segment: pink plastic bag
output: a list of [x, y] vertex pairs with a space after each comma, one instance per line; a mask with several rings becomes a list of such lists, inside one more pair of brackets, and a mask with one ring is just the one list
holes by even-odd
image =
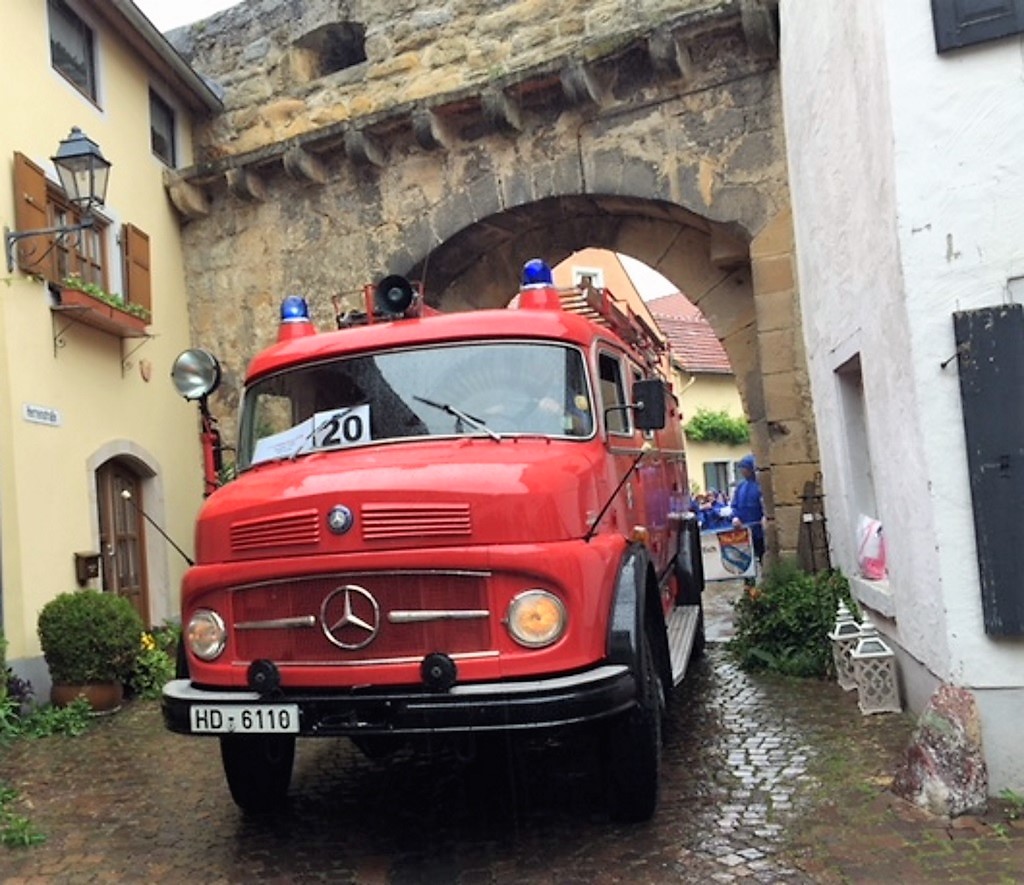
[[859, 517], [858, 532], [858, 565], [861, 575], [869, 580], [883, 580], [887, 577], [886, 556], [886, 551], [881, 522], [877, 519], [863, 515]]

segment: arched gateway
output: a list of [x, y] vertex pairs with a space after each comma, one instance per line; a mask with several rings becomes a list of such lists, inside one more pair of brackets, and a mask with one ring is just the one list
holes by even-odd
[[225, 112], [199, 129], [197, 153], [207, 161], [168, 177], [168, 191], [183, 217], [194, 341], [221, 354], [227, 373], [221, 412], [231, 412], [246, 359], [276, 334], [278, 300], [289, 292], [306, 295], [322, 328], [333, 324], [332, 295], [355, 296], [364, 283], [393, 272], [424, 280], [428, 302], [447, 311], [507, 304], [523, 260], [540, 255], [553, 264], [584, 246], [604, 247], [632, 255], [661, 272], [700, 307], [728, 352], [753, 431], [753, 449], [762, 467], [772, 548], [798, 549], [802, 493], [819, 468], [798, 309], [772, 3], [753, 0], [726, 3], [689, 0], [628, 17], [613, 3], [567, 3], [533, 18], [525, 1], [415, 15], [412, 22], [394, 14], [395, 3], [306, 3], [301, 17], [284, 20], [274, 4], [247, 3], [170, 37], [195, 68], [226, 87]]

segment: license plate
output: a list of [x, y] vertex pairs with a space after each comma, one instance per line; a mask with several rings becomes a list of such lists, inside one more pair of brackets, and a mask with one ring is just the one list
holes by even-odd
[[261, 704], [257, 705], [195, 705], [190, 708], [190, 719], [192, 733], [228, 733], [247, 734], [270, 733], [299, 733], [299, 719], [298, 706], [293, 704]]

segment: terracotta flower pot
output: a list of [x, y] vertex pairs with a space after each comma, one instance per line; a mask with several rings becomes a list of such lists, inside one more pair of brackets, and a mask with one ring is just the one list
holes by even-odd
[[109, 683], [94, 683], [78, 685], [70, 684], [52, 684], [50, 698], [54, 706], [61, 707], [68, 706], [79, 697], [83, 697], [88, 701], [93, 712], [98, 713], [109, 713], [117, 711], [120, 707], [123, 699], [123, 686], [121, 682], [117, 681]]

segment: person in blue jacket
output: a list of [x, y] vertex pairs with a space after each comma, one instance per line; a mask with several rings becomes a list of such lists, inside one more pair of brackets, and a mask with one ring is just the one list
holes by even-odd
[[762, 560], [765, 548], [763, 520], [764, 516], [762, 492], [756, 476], [756, 467], [753, 455], [748, 454], [737, 463], [741, 479], [733, 494], [731, 503], [734, 527], [745, 527], [750, 528], [754, 552], [759, 564]]

